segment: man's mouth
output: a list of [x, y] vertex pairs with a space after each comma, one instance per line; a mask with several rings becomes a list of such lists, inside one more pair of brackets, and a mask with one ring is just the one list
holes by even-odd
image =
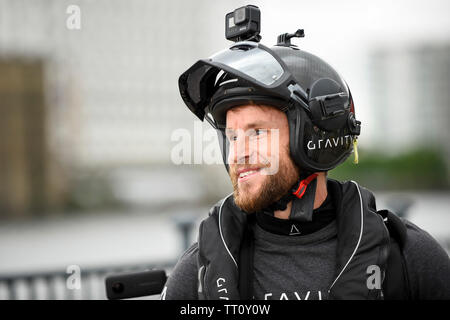
[[252, 169], [247, 169], [239, 170], [238, 173], [238, 181], [243, 181], [248, 180], [252, 177], [258, 174], [261, 169], [262, 168], [250, 168]]

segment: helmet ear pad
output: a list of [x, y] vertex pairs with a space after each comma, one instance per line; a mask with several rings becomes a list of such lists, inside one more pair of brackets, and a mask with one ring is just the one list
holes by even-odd
[[295, 105], [286, 111], [289, 125], [290, 153], [293, 160], [300, 170], [313, 173], [314, 172], [327, 171], [332, 169], [346, 160], [353, 150], [352, 138], [346, 125], [338, 129], [331, 131], [323, 130], [313, 123], [306, 111], [301, 106]]
[[310, 167], [305, 165], [306, 163], [302, 160], [304, 157], [302, 150], [303, 148], [303, 136], [304, 122], [302, 118], [307, 115], [300, 108], [296, 106], [288, 109], [286, 113], [288, 121], [289, 129], [289, 138], [290, 154], [293, 161], [298, 166], [300, 170], [304, 170], [312, 172], [316, 170]]

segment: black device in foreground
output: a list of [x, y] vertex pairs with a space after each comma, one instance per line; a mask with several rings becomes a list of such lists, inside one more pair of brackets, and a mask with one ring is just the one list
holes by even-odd
[[226, 39], [236, 42], [243, 41], [254, 41], [258, 42], [261, 40], [261, 36], [259, 35], [261, 27], [260, 24], [261, 21], [260, 16], [260, 11], [258, 7], [252, 5], [248, 5], [234, 10], [234, 11], [226, 14], [225, 19], [225, 31]]
[[166, 274], [164, 270], [152, 270], [148, 271], [131, 273], [126, 273], [108, 276], [105, 281], [107, 298], [111, 300], [116, 299], [122, 299], [146, 296], [153, 295], [161, 293], [167, 279]]

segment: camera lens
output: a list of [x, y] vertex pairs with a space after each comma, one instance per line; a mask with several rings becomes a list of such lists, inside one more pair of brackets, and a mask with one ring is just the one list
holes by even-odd
[[119, 294], [123, 292], [124, 290], [124, 285], [122, 283], [118, 282], [117, 282], [112, 285], [112, 289], [114, 293]]
[[232, 16], [228, 18], [228, 27], [230, 28], [235, 26], [234, 21], [234, 17]]
[[234, 16], [234, 22], [235, 24], [239, 24], [245, 21], [246, 19], [246, 9], [247, 8], [243, 7], [236, 10], [235, 9]]

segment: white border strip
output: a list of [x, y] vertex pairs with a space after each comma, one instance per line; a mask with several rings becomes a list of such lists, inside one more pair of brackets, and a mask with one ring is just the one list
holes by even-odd
[[352, 254], [347, 262], [339, 274], [330, 287], [330, 289], [328, 291], [329, 293], [336, 282], [342, 274], [354, 256], [358, 248], [359, 247], [363, 232], [363, 205], [362, 198], [358, 184], [355, 181], [351, 180], [352, 183], [356, 185], [358, 192], [360, 200], [360, 204], [361, 222], [360, 233], [358, 241], [356, 246]]
[[221, 217], [222, 209], [223, 205], [225, 202], [233, 193], [231, 193], [225, 198], [220, 207], [219, 212], [219, 229], [221, 238], [226, 249], [228, 253], [232, 259], [237, 268], [238, 267], [237, 263], [234, 258], [229, 249], [224, 239], [222, 231], [221, 222]]

